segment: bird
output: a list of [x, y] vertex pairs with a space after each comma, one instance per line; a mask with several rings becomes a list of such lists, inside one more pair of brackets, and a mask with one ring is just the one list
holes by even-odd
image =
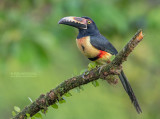
[[[86, 16], [80, 17], [70, 16], [66, 16], [68, 17], [63, 17], [63, 18], [59, 20], [58, 24], [62, 24], [71, 26], [77, 28], [79, 31], [76, 41], [78, 47], [82, 54], [84, 54], [88, 59], [97, 63], [101, 65], [109, 63], [112, 56], [118, 54], [118, 52], [114, 46], [102, 35], [101, 34], [98, 29], [95, 22], [90, 18]], [[137, 99], [127, 78], [122, 70], [118, 76], [123, 86], [123, 87], [128, 95], [135, 108], [139, 115], [142, 111]]]

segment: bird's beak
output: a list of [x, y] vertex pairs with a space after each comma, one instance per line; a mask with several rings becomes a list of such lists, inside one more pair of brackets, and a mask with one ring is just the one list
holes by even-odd
[[85, 18], [77, 17], [69, 16], [71, 17], [65, 17], [61, 19], [58, 23], [59, 24], [63, 24], [75, 27], [79, 29], [87, 29], [87, 20]]

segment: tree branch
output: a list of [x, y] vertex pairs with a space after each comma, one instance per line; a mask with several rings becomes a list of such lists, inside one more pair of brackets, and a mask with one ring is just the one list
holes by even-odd
[[[54, 89], [50, 90], [51, 91], [45, 94], [46, 95], [42, 94], [34, 102], [28, 106], [25, 107], [22, 111], [12, 118], [13, 119], [24, 119], [26, 116], [26, 114], [30, 114], [30, 116], [32, 116], [34, 115], [42, 109], [47, 110], [47, 107], [56, 103], [57, 100], [60, 100], [61, 96], [63, 95], [72, 89], [88, 83], [99, 79], [99, 78], [103, 79], [107, 79], [105, 78], [110, 75], [115, 75], [119, 74], [122, 68], [121, 69], [121, 64], [126, 60], [128, 56], [133, 50], [137, 45], [143, 38], [142, 30], [139, 30], [134, 36], [122, 50], [116, 56], [111, 63], [108, 64], [100, 68], [98, 67], [84, 73], [86, 74], [82, 75], [81, 75], [73, 77], [63, 82]], [[102, 70], [99, 70], [100, 69]]]

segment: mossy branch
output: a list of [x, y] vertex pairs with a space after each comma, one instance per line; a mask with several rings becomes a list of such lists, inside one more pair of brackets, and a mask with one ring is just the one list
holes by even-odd
[[[81, 75], [73, 77], [63, 82], [54, 89], [50, 90], [51, 91], [45, 94], [41, 94], [33, 103], [28, 106], [27, 106], [20, 112], [11, 119], [22, 119], [26, 118], [26, 114], [29, 114], [31, 117], [37, 113], [41, 110], [47, 111], [47, 107], [48, 107], [56, 103], [57, 100], [61, 100], [60, 99], [62, 96], [63, 95], [72, 89], [88, 83], [99, 79], [99, 78], [103, 79], [107, 79], [105, 78], [110, 75], [115, 75], [119, 74], [122, 68], [121, 69], [121, 64], [126, 60], [128, 56], [133, 50], [137, 45], [143, 38], [142, 30], [139, 30], [134, 36], [126, 45], [116, 56], [111, 63], [108, 64], [100, 68], [98, 67], [86, 72], [85, 75]], [[102, 70], [99, 70], [100, 69]]]

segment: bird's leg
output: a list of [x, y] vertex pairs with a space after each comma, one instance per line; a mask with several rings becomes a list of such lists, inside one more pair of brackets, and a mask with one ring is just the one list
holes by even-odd
[[99, 73], [99, 75], [102, 70], [104, 66], [105, 68], [105, 65], [100, 65], [99, 69], [98, 67]]
[[99, 71], [99, 75], [102, 70], [104, 66], [105, 68], [105, 65], [110, 63], [112, 61], [109, 60], [101, 64], [99, 68], [98, 67]]
[[[102, 79], [106, 80], [109, 84], [117, 84], [118, 82], [118, 80], [116, 76], [114, 75], [107, 75], [107, 73], [105, 71], [102, 75]], [[103, 68], [104, 66], [105, 68], [105, 65], [101, 65], [98, 69], [99, 70], [99, 74], [100, 74]], [[107, 77], [106, 78], [106, 76], [107, 76]]]
[[[108, 75], [108, 77], [106, 73], [104, 73], [103, 76], [104, 80], [105, 80], [110, 84], [117, 84], [118, 82], [118, 80], [116, 76], [114, 75]], [[104, 64], [100, 66], [99, 69], [99, 74], [100, 74], [103, 68], [104, 66], [105, 68], [105, 64]], [[109, 60], [105, 63], [108, 64], [112, 61]], [[106, 78], [106, 76], [107, 76], [107, 77]]]

